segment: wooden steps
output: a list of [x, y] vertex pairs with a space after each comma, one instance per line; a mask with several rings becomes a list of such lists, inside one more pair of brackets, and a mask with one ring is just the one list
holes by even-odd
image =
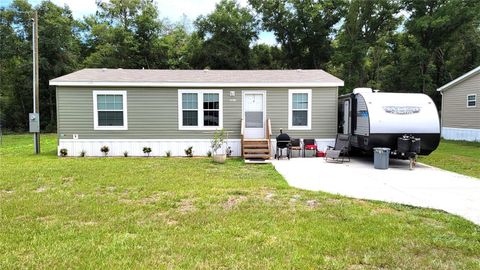
[[270, 145], [267, 139], [244, 139], [243, 142], [243, 148], [242, 153], [244, 158], [247, 159], [254, 159], [265, 160], [270, 159]]

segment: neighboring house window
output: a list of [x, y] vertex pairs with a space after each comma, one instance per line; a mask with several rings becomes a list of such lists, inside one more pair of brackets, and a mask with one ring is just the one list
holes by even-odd
[[222, 96], [223, 90], [179, 90], [179, 129], [184, 130], [195, 130], [199, 129], [204, 130], [214, 130], [222, 127]]
[[127, 119], [127, 95], [126, 91], [93, 91], [94, 119], [94, 130], [128, 130]]
[[476, 94], [470, 94], [472, 95], [467, 95], [467, 107], [476, 107]]
[[289, 129], [296, 130], [294, 129], [303, 130], [311, 130], [311, 110], [312, 106], [311, 101], [311, 89], [290, 89], [289, 92], [289, 125], [288, 123]]

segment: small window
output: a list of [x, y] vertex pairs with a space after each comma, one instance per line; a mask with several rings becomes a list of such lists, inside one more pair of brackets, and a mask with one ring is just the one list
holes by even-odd
[[467, 95], [467, 107], [471, 108], [472, 107], [476, 107], [476, 94], [470, 94], [472, 95]]
[[182, 96], [182, 111], [183, 117], [182, 115], [183, 126], [198, 126], [198, 94], [194, 93], [183, 93]]
[[127, 130], [126, 99], [126, 91], [93, 91], [94, 109], [94, 130]]
[[179, 90], [179, 130], [194, 130], [198, 129], [203, 130], [214, 130], [222, 127], [222, 90]]
[[311, 89], [295, 89], [293, 90], [289, 90], [289, 129], [311, 129]]
[[219, 125], [219, 94], [217, 93], [206, 93], [204, 94], [203, 95], [203, 110], [204, 126], [211, 126], [218, 127]]

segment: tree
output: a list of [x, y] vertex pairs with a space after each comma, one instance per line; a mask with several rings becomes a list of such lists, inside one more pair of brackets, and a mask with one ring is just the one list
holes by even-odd
[[409, 36], [407, 40], [412, 41], [407, 46], [413, 49], [409, 52], [415, 56], [416, 63], [411, 63], [413, 68], [416, 66], [418, 80], [422, 82], [420, 86], [414, 90], [433, 95], [437, 95], [435, 89], [451, 79], [446, 70], [446, 65], [448, 53], [447, 49], [452, 48], [451, 44], [457, 43], [457, 39], [462, 38], [462, 29], [469, 29], [474, 31], [478, 31], [478, 17], [480, 5], [478, 0], [467, 1], [457, 0], [420, 1], [408, 0], [402, 1], [403, 8], [411, 14], [405, 24], [406, 29]]
[[348, 7], [345, 20], [336, 39], [335, 53], [333, 59], [333, 65], [335, 66], [336, 72], [345, 82], [344, 92], [348, 92], [357, 87], [365, 86], [380, 87], [378, 80], [378, 74], [385, 59], [387, 50], [386, 45], [389, 36], [393, 35], [398, 26], [400, 19], [394, 15], [399, 12], [400, 7], [397, 3], [391, 0], [381, 0], [373, 2], [358, 0], [353, 0]]
[[90, 67], [123, 68], [154, 68], [160, 65], [160, 60], [161, 56], [158, 55], [158, 50], [155, 46], [158, 42], [159, 37], [162, 25], [158, 18], [158, 11], [152, 0], [113, 0], [109, 1], [97, 1], [98, 10], [96, 14], [86, 18], [84, 26], [86, 35], [87, 55], [84, 65]]
[[73, 17], [71, 12], [68, 7], [61, 8], [49, 1], [43, 1], [38, 8], [39, 24], [39, 48], [40, 100], [40, 110], [42, 113], [42, 122], [46, 125], [44, 129], [49, 132], [54, 132], [56, 129], [56, 108], [55, 87], [49, 85], [49, 80], [69, 73], [78, 69], [81, 57], [80, 52], [81, 43], [79, 33], [79, 24]]
[[273, 31], [285, 54], [285, 60], [288, 68], [325, 68], [331, 57], [333, 51], [331, 45], [332, 39], [336, 31], [335, 26], [339, 23], [343, 16], [345, 9], [345, 1], [341, 0], [272, 0], [268, 1], [260, 0], [249, 0], [249, 2], [260, 15], [262, 19], [264, 29], [268, 31]]
[[194, 22], [197, 29], [196, 35], [204, 42], [197, 48], [196, 57], [192, 59], [194, 67], [199, 68], [226, 69], [246, 69], [250, 68], [250, 45], [258, 36], [258, 23], [247, 8], [240, 7], [236, 1], [232, 0], [223, 0], [216, 5], [216, 9], [210, 14], [206, 16], [201, 16]]

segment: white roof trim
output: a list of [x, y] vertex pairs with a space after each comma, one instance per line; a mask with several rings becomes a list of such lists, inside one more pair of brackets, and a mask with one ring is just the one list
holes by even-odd
[[476, 68], [463, 75], [448, 83], [444, 85], [437, 89], [437, 91], [443, 91], [457, 83], [462, 81], [468, 78], [476, 73], [480, 71], [480, 66]]
[[207, 83], [209, 82], [201, 83], [179, 82], [106, 82], [88, 82], [82, 81], [76, 82], [70, 81], [66, 82], [52, 80], [49, 81], [50, 85], [55, 86], [92, 86], [99, 87], [103, 86], [108, 87], [116, 87], [114, 86], [123, 87], [337, 87], [344, 86], [344, 82], [304, 82], [292, 83], [286, 82], [264, 83], [220, 83]]

